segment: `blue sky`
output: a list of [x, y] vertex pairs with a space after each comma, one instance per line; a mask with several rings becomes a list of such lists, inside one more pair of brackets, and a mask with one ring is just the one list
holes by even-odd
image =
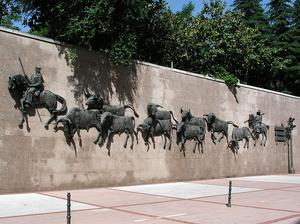
[[[190, 2], [194, 3], [195, 9], [194, 13], [198, 13], [201, 9], [203, 5], [203, 0], [166, 0], [166, 1], [170, 7], [173, 12], [180, 11], [184, 5]], [[226, 2], [228, 7], [230, 7], [233, 3], [234, 0], [227, 0]], [[270, 1], [268, 0], [262, 0], [261, 4], [263, 5], [261, 6], [266, 6], [264, 5]]]

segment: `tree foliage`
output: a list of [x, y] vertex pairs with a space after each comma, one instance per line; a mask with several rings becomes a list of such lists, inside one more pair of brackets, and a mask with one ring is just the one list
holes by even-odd
[[239, 82], [300, 95], [299, 85], [300, 81], [300, 24], [300, 0], [295, 0], [294, 5], [291, 4], [291, 0], [270, 0], [267, 14], [261, 6], [261, 0], [234, 0], [233, 9], [228, 9], [223, 0], [207, 0], [198, 14], [193, 13], [195, 6], [191, 3], [187, 4], [178, 12], [171, 12], [164, 0], [42, 0], [13, 0], [4, 2], [13, 2], [22, 6], [22, 14], [25, 18], [26, 24], [30, 26], [32, 33], [53, 38], [107, 53], [112, 61], [117, 64], [130, 64], [133, 58], [162, 65], [168, 66], [172, 63], [175, 68], [210, 75], [224, 80], [232, 85]]
[[20, 6], [18, 3], [18, 1], [10, 0], [0, 0], [0, 25], [6, 27], [15, 29], [19, 29], [17, 27], [13, 25], [13, 22], [16, 21], [20, 20]]
[[247, 25], [254, 28], [257, 27], [260, 32], [264, 34], [270, 34], [270, 29], [268, 19], [264, 12], [264, 10], [260, 4], [261, 4], [261, 0], [234, 0], [233, 4], [234, 8], [234, 10], [239, 12], [243, 14], [243, 17]]

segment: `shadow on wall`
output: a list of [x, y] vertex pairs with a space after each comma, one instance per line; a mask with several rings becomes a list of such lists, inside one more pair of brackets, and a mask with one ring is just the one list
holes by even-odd
[[133, 104], [138, 86], [138, 81], [136, 73], [136, 68], [135, 64], [127, 66], [121, 66], [113, 65], [103, 53], [93, 51], [93, 52], [80, 48], [70, 48], [63, 46], [57, 46], [59, 51], [59, 56], [64, 55], [68, 65], [71, 66], [74, 73], [73, 76], [67, 77], [69, 85], [74, 86], [74, 98], [79, 105], [83, 105], [83, 89], [88, 88], [93, 93], [103, 98], [106, 103], [110, 102], [110, 101], [114, 95], [121, 103], [129, 102], [129, 103]]

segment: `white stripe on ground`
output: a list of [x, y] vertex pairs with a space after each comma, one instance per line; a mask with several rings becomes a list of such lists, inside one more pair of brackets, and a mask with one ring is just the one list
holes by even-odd
[[[52, 197], [35, 193], [29, 193], [27, 194], [20, 194], [0, 195], [0, 217], [18, 216], [25, 215], [58, 212], [62, 212], [66, 211], [67, 207], [67, 200]], [[93, 209], [98, 207], [76, 202], [71, 202], [71, 209], [76, 210]]]

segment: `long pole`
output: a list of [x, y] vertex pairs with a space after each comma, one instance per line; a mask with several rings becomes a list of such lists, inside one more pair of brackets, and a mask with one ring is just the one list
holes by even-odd
[[231, 196], [232, 186], [232, 182], [230, 179], [229, 184], [229, 189], [228, 198], [228, 202], [227, 205], [226, 203], [227, 207], [231, 207]]
[[295, 171], [293, 163], [293, 155], [292, 140], [292, 132], [291, 135], [289, 142], [290, 140], [290, 145], [289, 143], [290, 147], [289, 145], [290, 151], [289, 149], [290, 153], [290, 168], [289, 173], [294, 174], [295, 172]]
[[67, 224], [71, 224], [71, 194], [69, 193], [67, 193]]
[[26, 74], [21, 60], [19, 56], [19, 60], [23, 73], [25, 77], [26, 75]]

